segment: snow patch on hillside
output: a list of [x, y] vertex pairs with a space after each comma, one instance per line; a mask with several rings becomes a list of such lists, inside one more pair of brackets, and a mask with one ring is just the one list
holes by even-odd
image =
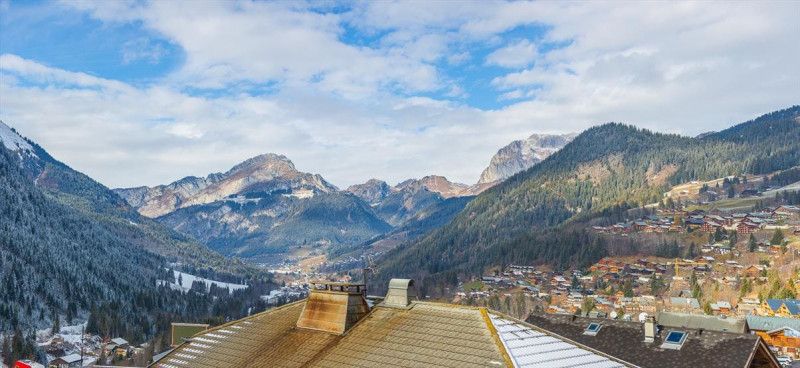
[[18, 151], [22, 150], [29, 151], [33, 151], [33, 148], [27, 141], [14, 131], [7, 125], [0, 120], [0, 140], [7, 149], [11, 151]]
[[[190, 290], [192, 285], [195, 280], [206, 283], [206, 291], [210, 291], [211, 285], [213, 284], [220, 288], [228, 288], [230, 293], [231, 293], [235, 290], [247, 289], [247, 285], [222, 282], [213, 280], [211, 280], [178, 271], [173, 271], [176, 283], [172, 283], [162, 280], [158, 280], [157, 285], [169, 285], [174, 290], [179, 290], [186, 291]], [[180, 283], [176, 282], [180, 280]]]

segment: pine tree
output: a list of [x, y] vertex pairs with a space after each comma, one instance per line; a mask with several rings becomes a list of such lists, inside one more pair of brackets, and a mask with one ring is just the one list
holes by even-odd
[[755, 251], [757, 247], [757, 240], [753, 233], [750, 234], [749, 243], [749, 252], [755, 252]]
[[56, 334], [60, 332], [60, 318], [55, 308], [54, 307], [52, 317], [53, 321], [53, 325], [51, 331], [52, 334]]
[[86, 332], [93, 334], [99, 334], [98, 318], [97, 313], [98, 313], [96, 304], [93, 301], [91, 307], [88, 317], [87, 322]]
[[784, 235], [781, 229], [777, 229], [774, 233], [774, 234], [770, 242], [771, 245], [780, 245], [783, 243]]

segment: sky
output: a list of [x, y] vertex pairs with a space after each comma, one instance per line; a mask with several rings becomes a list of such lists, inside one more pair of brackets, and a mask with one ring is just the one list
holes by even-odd
[[299, 170], [319, 174], [341, 188], [376, 178], [392, 183], [433, 174], [468, 184], [475, 183], [497, 149], [535, 133], [570, 133], [615, 120], [662, 132], [694, 135], [727, 127], [800, 102], [800, 1], [719, 2], [597, 1], [568, 2], [408, 1], [337, 2], [333, 1], [16, 1], [0, 0], [0, 119], [40, 145], [58, 159], [110, 187], [154, 186], [186, 177], [224, 171], [250, 157], [269, 152], [287, 155]]

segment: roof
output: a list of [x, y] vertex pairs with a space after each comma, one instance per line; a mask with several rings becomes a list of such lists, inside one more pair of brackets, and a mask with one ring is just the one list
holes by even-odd
[[737, 318], [722, 318], [715, 316], [697, 315], [680, 313], [666, 312], [660, 312], [657, 319], [658, 324], [669, 327], [679, 327], [693, 329], [700, 329], [716, 331], [744, 333], [748, 332], [747, 324], [745, 319]]
[[81, 361], [81, 355], [79, 354], [70, 354], [56, 359], [59, 359], [63, 361], [68, 364]]
[[788, 327], [800, 331], [800, 319], [785, 317], [775, 317], [765, 316], [747, 315], [746, 318], [748, 325], [751, 330], [764, 331], [769, 331], [783, 327]]
[[491, 314], [490, 319], [500, 339], [510, 356], [515, 367], [561, 367], [590, 366], [594, 368], [609, 368], [626, 367], [627, 365], [587, 349], [537, 330], [526, 324], [494, 314]]
[[785, 304], [787, 308], [792, 315], [796, 315], [800, 314], [800, 300], [794, 299], [765, 299], [770, 308], [774, 311], [780, 308], [781, 304]]
[[121, 338], [115, 338], [110, 340], [113, 343], [119, 345], [123, 345], [130, 344], [125, 339]]
[[[543, 314], [532, 314], [526, 321], [531, 324], [598, 351], [641, 367], [702, 367], [706, 368], [725, 367], [749, 367], [753, 366], [778, 367], [778, 363], [769, 351], [768, 347], [758, 335], [713, 331], [704, 331], [700, 333], [696, 330], [684, 328], [664, 327], [651, 344], [644, 342], [644, 330], [643, 323], [565, 315]], [[665, 349], [660, 347], [670, 331], [688, 332], [686, 339], [680, 349]], [[592, 322], [603, 324], [594, 337], [584, 334], [585, 329]]]
[[164, 368], [185, 367], [306, 367], [403, 366], [460, 367], [513, 366], [512, 360], [540, 365], [557, 367], [584, 362], [603, 367], [618, 367], [626, 365], [576, 344], [545, 333], [526, 323], [488, 312], [486, 309], [415, 301], [406, 309], [378, 305], [352, 327], [342, 334], [299, 328], [295, 326], [308, 300], [302, 300], [214, 328], [199, 333], [156, 362], [151, 366]]
[[683, 306], [690, 307], [696, 309], [700, 308], [699, 301], [695, 298], [686, 298], [674, 297], [670, 297], [670, 303], [674, 306]]

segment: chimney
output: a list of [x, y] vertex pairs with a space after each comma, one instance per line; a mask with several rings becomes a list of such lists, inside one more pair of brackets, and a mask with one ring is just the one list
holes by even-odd
[[416, 293], [413, 288], [413, 280], [409, 279], [392, 279], [389, 284], [389, 288], [386, 297], [381, 305], [387, 307], [403, 309], [410, 309], [411, 301], [417, 299]]
[[312, 282], [312, 288], [303, 310], [296, 324], [297, 328], [302, 328], [329, 332], [341, 335], [371, 311], [362, 293], [365, 285], [359, 284], [328, 282]]
[[649, 343], [653, 343], [656, 333], [656, 321], [654, 316], [649, 316], [645, 318], [644, 329], [644, 333], [645, 335], [644, 342]]

